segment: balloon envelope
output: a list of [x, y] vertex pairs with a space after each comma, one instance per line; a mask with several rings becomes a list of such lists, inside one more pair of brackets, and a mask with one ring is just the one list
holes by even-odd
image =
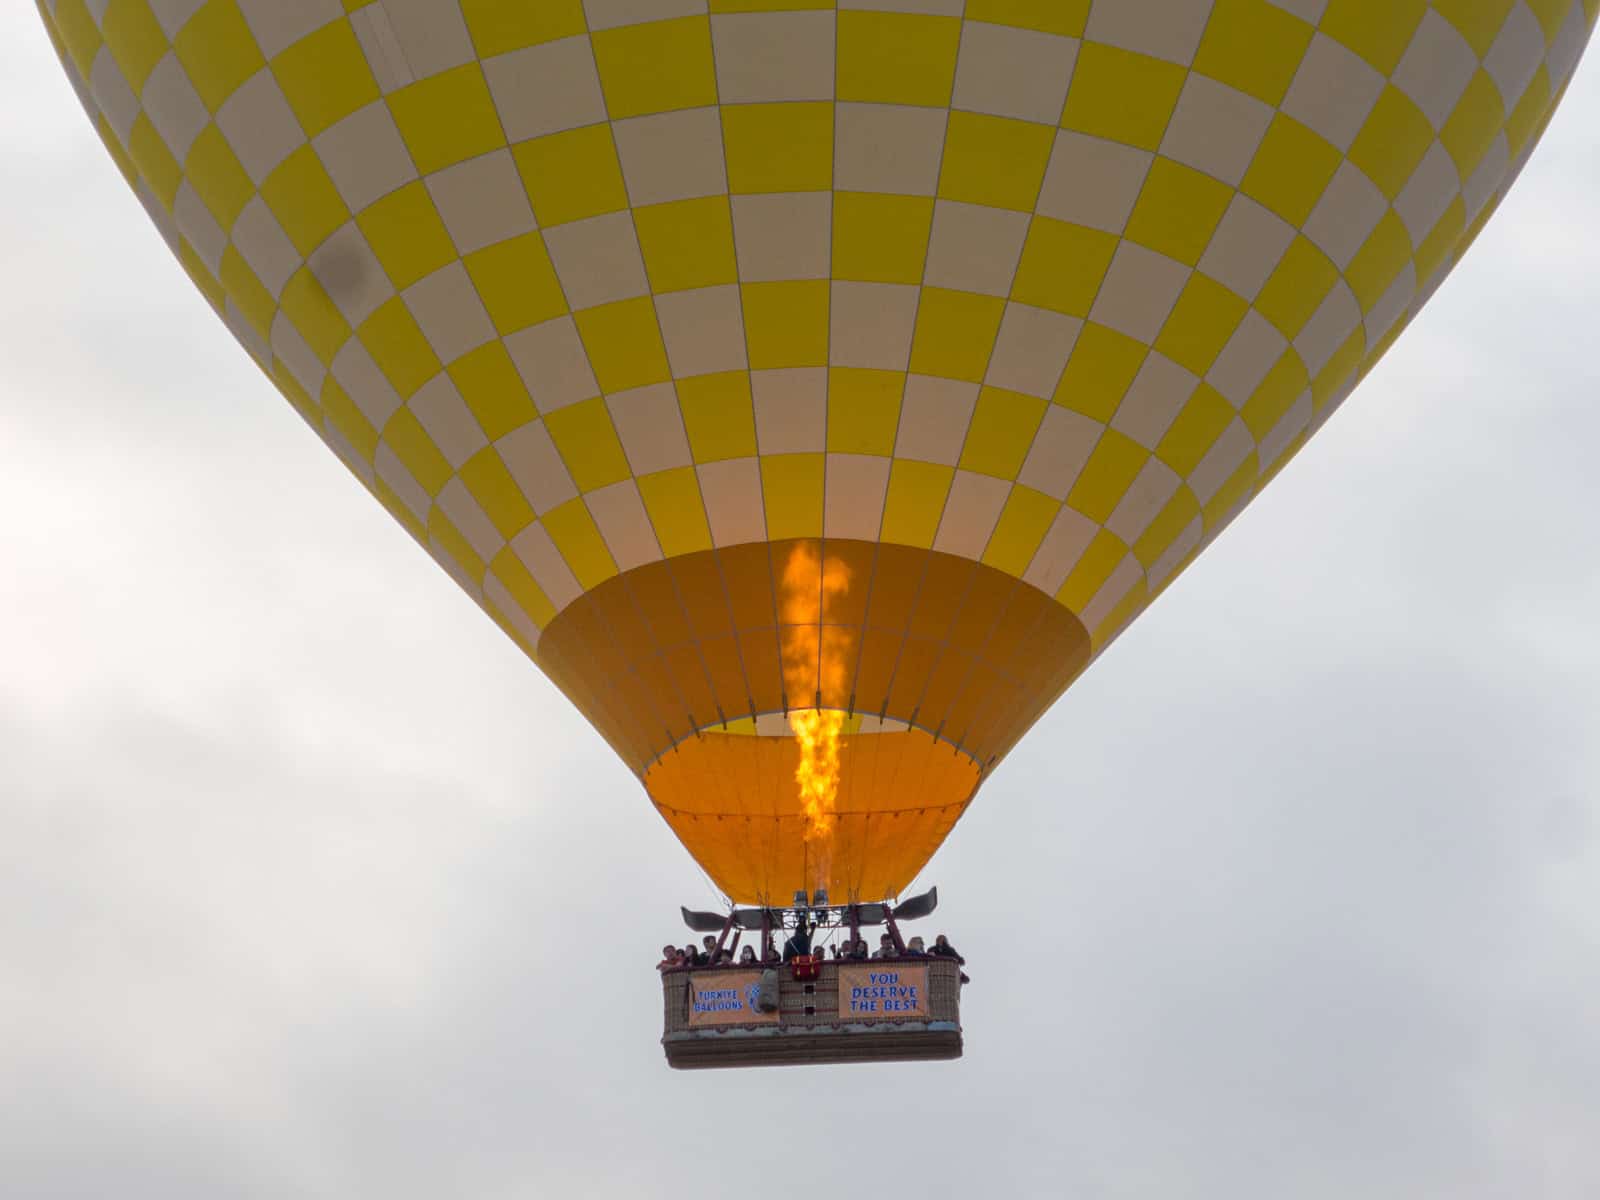
[[849, 8], [798, 1], [522, 0], [40, 0], [44, 20], [98, 132], [199, 289], [320, 437], [596, 725], [706, 872], [736, 901], [785, 901], [794, 889], [826, 886], [836, 901], [896, 895], [938, 847], [987, 773], [1079, 672], [1245, 504], [1348, 394], [1467, 247], [1531, 150], [1584, 47], [1595, 6], [1577, 1], [921, 0]]

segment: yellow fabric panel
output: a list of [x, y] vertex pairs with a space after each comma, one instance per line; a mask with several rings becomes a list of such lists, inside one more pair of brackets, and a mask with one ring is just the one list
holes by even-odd
[[832, 181], [833, 104], [820, 102], [729, 105], [722, 109], [722, 126], [730, 192], [736, 193], [789, 192], [829, 189]]
[[152, 70], [168, 50], [167, 39], [145, 0], [108, 0], [99, 26], [105, 43], [125, 77], [136, 93], [141, 91]]
[[495, 339], [448, 364], [448, 373], [485, 435], [492, 441], [538, 418], [538, 412], [503, 344]]
[[131, 129], [127, 149], [129, 155], [144, 181], [167, 208], [171, 208], [182, 180], [182, 169], [148, 117], [142, 112], [135, 120]]
[[379, 97], [379, 89], [352, 28], [347, 22], [332, 22], [295, 43], [273, 60], [273, 73], [303, 129], [312, 137]]
[[577, 327], [601, 388], [608, 392], [626, 390], [668, 380], [670, 375], [655, 315], [649, 300], [640, 298], [589, 309], [577, 314]]
[[984, 553], [983, 560], [986, 564], [1020, 577], [1026, 569], [1061, 507], [1060, 502], [1034, 490], [1018, 485], [1011, 492]]
[[826, 281], [798, 280], [744, 284], [741, 290], [748, 355], [751, 368], [825, 367], [828, 360], [829, 322], [829, 289]]
[[400, 188], [375, 202], [357, 215], [357, 223], [368, 244], [396, 288], [404, 288], [457, 258], [453, 244], [425, 187], [419, 181]]
[[1073, 611], [1080, 611], [1088, 607], [1089, 603], [1127, 553], [1127, 549], [1121, 541], [1108, 531], [1101, 529], [1071, 571], [1057, 595], [1059, 601]]
[[1463, 178], [1470, 176], [1506, 123], [1507, 115], [1502, 105], [1498, 88], [1486, 71], [1481, 69], [1476, 72], [1444, 127], [1440, 130], [1439, 137]]
[[1157, 157], [1151, 167], [1124, 234], [1126, 238], [1192, 266], [1198, 262], [1232, 198], [1232, 190], [1209, 176], [1164, 157]]
[[911, 370], [918, 373], [974, 382], [983, 378], [1004, 310], [1003, 301], [993, 297], [942, 289], [926, 288], [918, 314], [911, 354]]
[[527, 233], [495, 244], [465, 256], [462, 260], [478, 295], [497, 331], [503, 335], [549, 320], [566, 312], [567, 308], [560, 286], [542, 240], [537, 233]]
[[461, 0], [461, 10], [479, 57], [489, 57], [568, 37], [581, 35], [587, 30], [581, 0], [542, 0], [537, 4], [528, 4], [518, 0]]
[[1382, 74], [1389, 75], [1394, 71], [1429, 7], [1427, 0], [1393, 0], [1381, 5], [1374, 5], [1362, 0], [1330, 0], [1319, 26], [1323, 32], [1363, 57]]
[[1200, 383], [1156, 446], [1156, 456], [1181, 476], [1187, 477], [1199, 464], [1234, 417], [1234, 408], [1208, 384]]
[[720, 197], [705, 197], [642, 207], [634, 211], [634, 221], [642, 255], [652, 289], [660, 293], [734, 283], [737, 279], [732, 223], [727, 199]]
[[409, 409], [401, 408], [393, 416], [383, 432], [383, 441], [391, 448], [421, 486], [432, 496], [436, 496], [449, 480], [452, 472], [448, 462]]
[[296, 150], [277, 167], [262, 184], [261, 193], [296, 249], [303, 255], [309, 255], [350, 218], [349, 213], [326, 170], [308, 144]]
[[529, 619], [542, 628], [555, 616], [555, 607], [511, 548], [507, 547], [497, 554], [490, 568], [511, 593]]
[[925, 547], [932, 546], [954, 471], [951, 467], [897, 458], [892, 466], [880, 537], [886, 542]]
[[1427, 118], [1412, 100], [1392, 84], [1385, 88], [1349, 150], [1349, 158], [1391, 201], [1403, 189], [1433, 139], [1433, 130]]
[[931, 198], [869, 193], [838, 192], [834, 197], [832, 267], [835, 277], [847, 280], [909, 284], [919, 283], [923, 274], [934, 203]]
[[308, 268], [301, 268], [287, 283], [280, 298], [280, 309], [289, 319], [324, 365], [331, 364], [335, 355], [348, 339], [351, 332], [350, 326], [329, 297], [322, 284]]
[[1314, 32], [1312, 24], [1264, 0], [1217, 0], [1194, 60], [1194, 69], [1270, 105], [1281, 104]]
[[613, 119], [716, 104], [716, 88], [709, 23], [705, 17], [686, 17], [675, 20], [621, 26], [592, 33], [591, 41], [609, 113]]
[[543, 523], [566, 562], [583, 587], [591, 588], [616, 575], [616, 565], [591, 515], [581, 499], [574, 499], [550, 511], [543, 519]]
[[768, 538], [775, 539], [818, 537], [822, 531], [824, 460], [822, 454], [782, 454], [762, 456], [761, 470]]
[[1018, 473], [1049, 402], [1037, 398], [996, 388], [984, 388], [980, 394], [958, 465], [963, 469], [1008, 480], [1014, 479]]
[[419, 170], [429, 173], [487, 152], [504, 143], [504, 136], [481, 68], [475, 61], [417, 82], [390, 95], [386, 102]]
[[481, 583], [487, 566], [468, 540], [441, 509], [435, 507], [430, 511], [427, 528], [430, 537], [468, 576]]
[[1149, 350], [1145, 344], [1114, 330], [1091, 321], [1085, 324], [1074, 346], [1053, 396], [1054, 402], [1102, 422], [1110, 420], [1134, 379]]
[[545, 425], [580, 491], [592, 491], [629, 477], [629, 465], [603, 399], [597, 397], [546, 414]]
[[1090, 8], [1090, 0], [967, 0], [965, 13], [969, 20], [1016, 26], [1069, 37], [1082, 37]]
[[960, 20], [943, 16], [855, 11], [840, 12], [837, 27], [837, 97], [842, 100], [895, 104], [945, 106], [950, 102], [961, 32]]
[[266, 65], [258, 47], [234, 0], [208, 0], [177, 33], [172, 46], [187, 76], [209, 110], [214, 113], [243, 83]]
[[356, 334], [397, 393], [403, 398], [411, 395], [443, 368], [433, 347], [400, 297], [396, 296], [386, 302], [356, 330]]
[[692, 468], [684, 467], [642, 476], [638, 480], [641, 497], [663, 552], [668, 558], [710, 549], [711, 539], [697, 480]]
[[503, 538], [512, 538], [534, 520], [534, 512], [497, 451], [492, 447], [486, 447], [461, 466], [460, 475], [470, 491]]
[[1291, 117], [1279, 113], [1274, 116], [1241, 184], [1240, 190], [1291, 224], [1300, 225], [1306, 221], [1338, 168], [1341, 158], [1338, 150], [1317, 134]]
[[755, 455], [757, 448], [749, 378], [744, 372], [728, 372], [680, 380], [677, 385], [684, 422], [695, 462], [708, 462]]
[[275, 305], [274, 300], [236, 249], [230, 245], [220, 260], [219, 278], [231, 300], [237, 305], [255, 329], [265, 337], [268, 333]]
[[1073, 507], [1098, 523], [1104, 524], [1135, 478], [1147, 457], [1142, 447], [1131, 439], [1113, 429], [1106, 429], [1094, 449], [1068, 496], [1068, 501]]
[[561, 132], [518, 144], [512, 152], [539, 224], [547, 227], [627, 208], [627, 197], [611, 129], [602, 124]]
[[185, 177], [221, 227], [229, 229], [254, 192], [252, 183], [220, 130], [213, 124], [205, 127], [195, 139], [184, 167]]
[[1280, 259], [1256, 299], [1254, 307], [1288, 339], [1298, 335], [1340, 278], [1338, 270], [1322, 251], [1302, 236], [1297, 236]]
[[1207, 372], [1238, 327], [1249, 308], [1245, 301], [1207, 276], [1196, 272], [1187, 282], [1153, 347], [1158, 351], [1200, 377]]
[[1046, 127], [1019, 120], [952, 110], [949, 118], [938, 192], [942, 198], [1026, 212], [1033, 210], [1041, 187], [1054, 136]]
[[1079, 317], [1088, 315], [1117, 247], [1118, 237], [1105, 232], [1036, 215], [1030, 225], [1012, 291], [1012, 297], [1020, 302]]
[[1061, 120], [1063, 127], [1151, 151], [1158, 147], [1182, 89], [1186, 70], [1177, 64], [1097, 42], [1087, 42], [1081, 47]]

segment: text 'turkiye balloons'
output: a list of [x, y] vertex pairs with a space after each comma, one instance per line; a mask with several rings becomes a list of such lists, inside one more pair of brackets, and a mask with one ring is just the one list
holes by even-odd
[[1587, 41], [1595, 0], [852, 0], [398, 0], [40, 0], [46, 25], [103, 141], [204, 296], [322, 439], [596, 725], [703, 868], [737, 901], [782, 900], [802, 886], [862, 900], [898, 893], [942, 842], [986, 774], [1082, 669], [1246, 503], [1350, 392], [1472, 240], [1537, 140]]

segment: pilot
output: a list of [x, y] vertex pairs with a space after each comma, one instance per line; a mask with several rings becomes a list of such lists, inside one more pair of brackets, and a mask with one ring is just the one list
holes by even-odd
[[797, 956], [809, 956], [811, 952], [811, 943], [814, 927], [810, 924], [804, 911], [797, 909], [797, 923], [793, 933], [785, 942], [782, 957], [783, 961], [787, 963]]

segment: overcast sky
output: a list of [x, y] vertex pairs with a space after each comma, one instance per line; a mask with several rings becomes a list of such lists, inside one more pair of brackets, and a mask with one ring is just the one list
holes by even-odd
[[970, 957], [966, 1059], [949, 1064], [673, 1074], [662, 1063], [655, 958], [682, 902], [711, 907], [708, 886], [609, 749], [306, 429], [195, 294], [88, 128], [28, 4], [6, 4], [0, 25], [0, 1196], [185, 1200], [786, 1194], [791, 1148], [804, 1147], [824, 1194], [1270, 1200], [1591, 1198], [1600, 1192], [1600, 472], [1594, 315], [1600, 302], [1600, 71], [1586, 67], [1517, 188], [1465, 263], [1362, 389], [1262, 498], [1064, 698], [1004, 765], [926, 875], [944, 899], [937, 922]]

